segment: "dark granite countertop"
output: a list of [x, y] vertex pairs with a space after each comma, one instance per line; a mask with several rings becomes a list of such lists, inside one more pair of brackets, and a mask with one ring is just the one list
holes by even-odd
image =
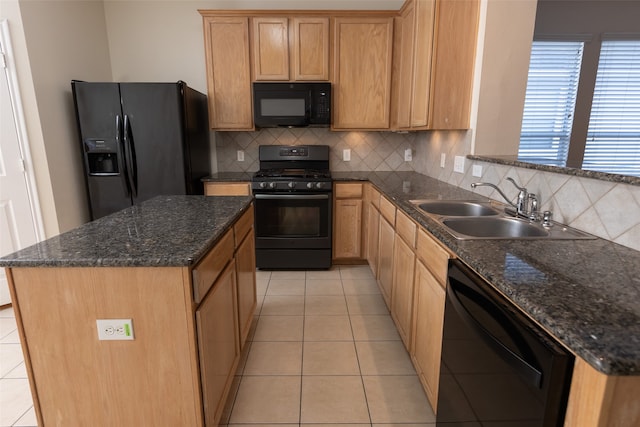
[[249, 182], [252, 180], [253, 172], [219, 172], [208, 176], [201, 179], [201, 181], [206, 182]]
[[195, 264], [224, 234], [250, 205], [253, 197], [219, 196], [215, 197], [195, 196], [160, 196], [89, 223], [4, 257], [0, 259], [0, 267], [90, 267], [189, 266]]
[[603, 239], [583, 240], [456, 240], [436, 221], [420, 213], [408, 200], [429, 198], [444, 199], [487, 200], [479, 195], [414, 172], [333, 172], [332, 176], [336, 181], [369, 180], [401, 209], [453, 251], [464, 262], [471, 267], [571, 350], [599, 371], [609, 375], [640, 375], [640, 252]]

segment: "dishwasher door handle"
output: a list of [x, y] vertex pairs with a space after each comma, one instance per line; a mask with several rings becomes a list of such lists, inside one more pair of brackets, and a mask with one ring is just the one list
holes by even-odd
[[[459, 315], [477, 332], [481, 339], [495, 351], [524, 378], [531, 382], [535, 387], [540, 388], [542, 380], [542, 372], [527, 361], [514, 352], [483, 326], [466, 308], [458, 296], [458, 292], [462, 293], [472, 299], [477, 298], [486, 299], [481, 295], [474, 291], [462, 285], [456, 289], [458, 281], [450, 277], [447, 292], [449, 298]], [[491, 317], [496, 318], [495, 313], [485, 310]], [[478, 303], [486, 309], [486, 304]], [[524, 341], [515, 337], [514, 341]], [[461, 290], [462, 286], [466, 290]]]

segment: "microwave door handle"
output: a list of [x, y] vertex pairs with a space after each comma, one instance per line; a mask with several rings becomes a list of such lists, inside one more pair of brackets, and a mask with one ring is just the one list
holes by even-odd
[[[467, 292], [461, 290], [457, 281], [450, 278], [447, 288], [447, 293], [454, 307], [460, 316], [476, 331], [483, 341], [495, 351], [521, 375], [536, 387], [540, 389], [542, 380], [542, 373], [529, 362], [525, 360], [511, 350], [496, 337], [487, 330], [467, 309], [459, 298], [458, 292], [465, 293], [469, 298], [473, 297]], [[476, 296], [482, 298], [482, 296], [471, 290], [464, 287]], [[494, 313], [487, 311], [488, 314], [495, 318]]]

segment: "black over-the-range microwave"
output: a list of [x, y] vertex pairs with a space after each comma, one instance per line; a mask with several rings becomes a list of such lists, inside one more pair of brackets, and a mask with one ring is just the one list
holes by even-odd
[[256, 127], [269, 127], [286, 126], [290, 127], [313, 126], [326, 126], [331, 124], [331, 84], [324, 82], [307, 82], [303, 83], [293, 82], [254, 82], [253, 87], [254, 113], [254, 123]]

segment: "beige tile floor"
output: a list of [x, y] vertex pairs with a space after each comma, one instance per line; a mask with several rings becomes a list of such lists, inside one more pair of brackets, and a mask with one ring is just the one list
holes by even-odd
[[406, 426], [435, 426], [435, 418], [373, 277], [367, 266], [337, 266], [328, 271], [258, 271], [258, 305], [255, 325], [243, 354], [221, 424], [236, 427], [276, 424], [318, 426], [348, 424], [352, 427], [402, 425]]
[[[368, 266], [337, 266], [327, 271], [257, 271], [258, 303], [254, 325], [242, 357], [221, 424], [238, 427], [279, 424], [319, 427], [330, 424], [334, 427], [347, 423], [352, 427], [372, 426], [387, 427], [398, 424], [408, 427], [435, 425], [435, 418]], [[0, 310], [0, 427], [17, 426], [37, 426], [12, 309]]]

